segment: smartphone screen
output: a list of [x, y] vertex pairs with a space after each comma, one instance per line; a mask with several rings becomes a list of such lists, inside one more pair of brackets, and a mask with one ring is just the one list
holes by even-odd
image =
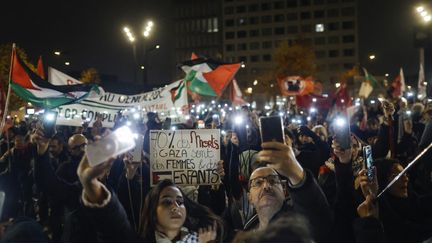
[[260, 120], [260, 133], [262, 142], [268, 142], [275, 141], [283, 143], [285, 143], [282, 117], [278, 116], [271, 116], [269, 117], [261, 117]]
[[2, 214], [4, 206], [5, 198], [5, 193], [4, 191], [0, 191], [0, 219], [2, 219]]
[[345, 150], [345, 149], [349, 149], [351, 146], [350, 128], [348, 119], [345, 117], [337, 117], [334, 121], [335, 140], [336, 140], [341, 148]]
[[86, 152], [89, 163], [92, 167], [104, 162], [111, 158], [126, 152], [132, 149], [136, 146], [135, 138], [134, 134], [129, 127], [126, 125], [115, 130], [115, 131], [104, 137], [102, 139], [90, 144], [86, 148]]
[[55, 129], [56, 121], [58, 113], [55, 111], [48, 111], [44, 113], [43, 119], [43, 123], [44, 135], [49, 138], [51, 138], [55, 133]]
[[216, 127], [220, 125], [220, 121], [219, 116], [218, 114], [214, 114], [212, 117], [213, 123], [214, 123]]
[[163, 125], [162, 129], [165, 130], [170, 130], [171, 128], [171, 118], [167, 117], [163, 123]]
[[363, 155], [364, 159], [365, 167], [367, 170], [367, 176], [369, 181], [372, 182], [373, 182], [374, 178], [373, 163], [372, 153], [372, 149], [370, 145], [368, 145], [363, 147]]

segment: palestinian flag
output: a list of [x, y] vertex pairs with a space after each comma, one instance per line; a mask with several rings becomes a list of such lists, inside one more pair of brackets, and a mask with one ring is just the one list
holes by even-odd
[[21, 59], [16, 54], [15, 48], [12, 54], [11, 87], [18, 96], [36, 106], [50, 109], [58, 107], [58, 106], [70, 104], [78, 102], [87, 97], [91, 92], [94, 93], [100, 94], [99, 86], [92, 84], [68, 85], [62, 85], [56, 86], [43, 79], [27, 67]]
[[224, 89], [233, 78], [237, 72], [240, 67], [241, 63], [224, 63], [220, 62], [210, 59], [199, 57], [195, 55], [193, 60], [189, 60], [182, 63], [181, 68], [186, 74], [185, 81], [189, 83], [188, 88], [192, 91], [199, 94], [203, 95], [212, 96], [220, 96]]
[[176, 100], [177, 100], [181, 97], [183, 89], [184, 89], [185, 85], [185, 81], [183, 80], [181, 81], [180, 81], [178, 86], [175, 87], [170, 90], [171, 95], [171, 99], [173, 103], [174, 104]]
[[153, 185], [155, 185], [159, 182], [163, 180], [168, 179], [172, 180], [173, 178], [173, 176], [172, 171], [153, 171], [152, 174], [152, 181]]

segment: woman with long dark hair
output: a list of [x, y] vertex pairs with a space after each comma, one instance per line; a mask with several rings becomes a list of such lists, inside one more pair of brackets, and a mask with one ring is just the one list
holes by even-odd
[[207, 208], [191, 200], [170, 180], [164, 180], [159, 182], [149, 193], [146, 197], [141, 217], [140, 232], [135, 232], [130, 225], [125, 212], [114, 193], [109, 192], [103, 184], [97, 180], [98, 176], [104, 172], [109, 167], [113, 160], [104, 163], [94, 167], [89, 166], [86, 156], [85, 155], [78, 169], [78, 173], [83, 189], [82, 200], [92, 218], [93, 218], [102, 242], [120, 242], [124, 243], [129, 242], [198, 242], [203, 243], [217, 240], [222, 241], [223, 237], [223, 224], [222, 220]]

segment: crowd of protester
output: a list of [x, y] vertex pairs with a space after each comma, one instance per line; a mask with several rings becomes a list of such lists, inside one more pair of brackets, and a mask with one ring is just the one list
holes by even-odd
[[[3, 132], [0, 147], [0, 190], [6, 194], [1, 216], [0, 242], [165, 242], [368, 242], [432, 242], [432, 150], [428, 151], [380, 197], [376, 197], [410, 162], [432, 142], [432, 106], [426, 102], [408, 102], [405, 98], [370, 101], [362, 100], [350, 118], [350, 148], [344, 150], [337, 141], [334, 121], [337, 117], [347, 115], [341, 110], [301, 109], [292, 104], [258, 112], [249, 106], [224, 111], [216, 106], [201, 117], [189, 116], [187, 122], [175, 125], [175, 129], [198, 129], [200, 117], [206, 128], [221, 129], [221, 152], [217, 170], [222, 179], [219, 185], [180, 186], [164, 179], [155, 186], [150, 187], [149, 130], [162, 130], [164, 122], [160, 120], [157, 113], [147, 113], [145, 121], [137, 122], [120, 113], [113, 128], [106, 128], [100, 118], [91, 125], [85, 121], [82, 127], [57, 126], [54, 136], [45, 136], [41, 117], [34, 116], [14, 124]], [[127, 153], [94, 167], [90, 166], [85, 155], [87, 144], [93, 143], [113, 130], [132, 120], [134, 129], [144, 135], [143, 161], [132, 161]], [[284, 142], [261, 142], [259, 119], [264, 116], [280, 116], [283, 120]], [[372, 147], [374, 179], [368, 178], [362, 148], [368, 144]]]

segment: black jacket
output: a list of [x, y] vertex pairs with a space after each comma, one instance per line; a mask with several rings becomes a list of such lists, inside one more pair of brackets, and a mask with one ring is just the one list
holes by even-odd
[[[312, 233], [317, 243], [326, 242], [333, 224], [333, 216], [326, 198], [323, 192], [310, 172], [306, 170], [306, 176], [304, 184], [298, 188], [288, 188], [289, 194], [292, 200], [292, 206], [285, 203], [279, 211], [279, 212], [274, 215], [270, 222], [272, 222], [286, 213], [292, 211], [304, 215], [310, 224]], [[253, 216], [244, 226], [244, 230], [251, 230], [259, 226], [259, 220], [257, 216]]]

